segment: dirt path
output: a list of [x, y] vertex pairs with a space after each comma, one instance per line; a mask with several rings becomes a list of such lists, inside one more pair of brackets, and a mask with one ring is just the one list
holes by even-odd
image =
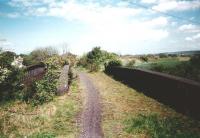
[[81, 84], [84, 88], [85, 102], [84, 107], [81, 118], [81, 122], [82, 128], [80, 136], [80, 138], [102, 138], [103, 136], [102, 130], [101, 127], [101, 106], [100, 102], [99, 93], [95, 86], [93, 84], [91, 80], [87, 75], [86, 73], [79, 73], [80, 80]]

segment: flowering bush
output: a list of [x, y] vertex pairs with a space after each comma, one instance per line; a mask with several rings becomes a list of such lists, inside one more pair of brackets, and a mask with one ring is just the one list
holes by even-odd
[[54, 95], [55, 96], [57, 89], [57, 83], [59, 76], [60, 72], [59, 72], [62, 66], [62, 63], [59, 57], [57, 56], [53, 56], [45, 61], [46, 66], [47, 70], [47, 71], [44, 76], [43, 79], [39, 80], [40, 81], [35, 82], [34, 89], [35, 92], [32, 98], [33, 98], [32, 101], [34, 105], [42, 104], [49, 101], [53, 100]]
[[6, 68], [4, 68], [0, 66], [0, 84], [4, 82], [8, 77], [11, 72], [11, 71]]

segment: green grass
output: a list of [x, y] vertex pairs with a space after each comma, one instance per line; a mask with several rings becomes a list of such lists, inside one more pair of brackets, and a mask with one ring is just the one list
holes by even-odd
[[200, 137], [200, 123], [197, 121], [182, 115], [176, 112], [172, 109], [165, 105], [164, 105], [153, 99], [148, 97], [141, 93], [119, 82], [114, 80], [110, 77], [102, 73], [94, 73], [90, 75], [94, 84], [98, 87], [99, 91], [102, 101], [102, 128], [104, 133], [104, 137], [109, 138], [150, 138], [159, 137], [164, 138], [168, 137], [174, 138], [173, 133], [176, 136], [181, 138]]
[[165, 118], [160, 118], [157, 114], [153, 114], [145, 115], [139, 114], [137, 117], [128, 119], [124, 121], [126, 128], [125, 126], [125, 131], [129, 133], [137, 134], [144, 133], [148, 135], [153, 138], [199, 138], [200, 136], [200, 134], [196, 132], [186, 131], [183, 126], [184, 126], [184, 123], [178, 118], [171, 117]]
[[29, 137], [27, 138], [55, 138], [56, 136], [54, 133], [50, 132], [44, 132], [40, 133], [36, 133]]
[[143, 63], [138, 65], [137, 68], [147, 69], [151, 69], [153, 67], [158, 65], [170, 67], [173, 67], [183, 62], [181, 61], [180, 61], [176, 58], [164, 58], [162, 59], [156, 60], [151, 62]]
[[2, 104], [0, 107], [0, 138], [14, 137], [19, 138], [23, 137], [34, 138], [46, 138], [63, 137], [72, 138], [77, 136], [79, 132], [79, 127], [77, 124], [77, 116], [80, 112], [82, 103], [80, 96], [81, 96], [78, 85], [78, 81], [73, 81], [70, 88], [69, 94], [66, 94], [63, 96], [56, 97], [53, 101], [37, 107], [33, 107], [29, 104], [18, 101], [12, 102], [5, 105]]

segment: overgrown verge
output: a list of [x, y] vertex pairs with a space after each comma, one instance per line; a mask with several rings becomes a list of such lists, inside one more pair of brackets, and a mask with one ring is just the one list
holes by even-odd
[[22, 90], [21, 95], [22, 100], [24, 100], [30, 102], [34, 105], [37, 105], [42, 104], [46, 102], [52, 101], [56, 93], [57, 89], [57, 83], [62, 65], [59, 57], [58, 56], [54, 56], [50, 58], [48, 58], [45, 62], [46, 68], [46, 72], [42, 79], [37, 81], [33, 82], [31, 86], [24, 86], [26, 87]]
[[24, 102], [18, 100], [1, 105], [0, 112], [0, 138], [14, 137], [19, 138], [23, 137], [32, 138], [50, 138], [59, 137], [68, 138], [72, 137], [73, 138], [77, 136], [79, 131], [79, 128], [77, 124], [77, 114], [80, 112], [82, 103], [80, 96], [80, 92], [78, 87], [77, 80], [73, 80], [70, 87], [69, 94], [64, 96], [56, 97], [50, 102], [44, 104], [36, 107], [31, 106], [31, 105]]
[[114, 80], [103, 73], [94, 73], [90, 75], [93, 80], [94, 84], [96, 84], [99, 89], [100, 94], [102, 98], [103, 109], [102, 120], [102, 124], [104, 136], [110, 138], [130, 138], [134, 137], [141, 138], [151, 138], [157, 137], [161, 138], [182, 137], [192, 137], [196, 138], [200, 136], [200, 123], [197, 121], [191, 119], [176, 112], [170, 108], [158, 102], [157, 101], [146, 96], [133, 89], [128, 87], [121, 83]]
[[[178, 138], [199, 138], [200, 136], [200, 135], [197, 131], [188, 129], [180, 118], [176, 117], [167, 117], [165, 118], [161, 117], [157, 114], [156, 114], [150, 113], [152, 114], [146, 115], [140, 114], [135, 117], [130, 118], [124, 121], [125, 126], [124, 130], [129, 133], [136, 134], [144, 134], [150, 137], [155, 138], [173, 138], [171, 137]], [[188, 127], [193, 127], [191, 123], [190, 124], [189, 122]]]

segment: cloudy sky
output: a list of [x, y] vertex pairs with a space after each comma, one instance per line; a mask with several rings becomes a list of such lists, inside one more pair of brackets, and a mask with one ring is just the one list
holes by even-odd
[[196, 50], [200, 50], [200, 0], [0, 0], [0, 47], [7, 49], [13, 50], [18, 53], [25, 53], [29, 52], [35, 48], [45, 46], [54, 46], [60, 48], [67, 44], [70, 51], [76, 54], [81, 54], [90, 50], [95, 46], [101, 46], [103, 49], [121, 54], [142, 54], [175, 51]]

